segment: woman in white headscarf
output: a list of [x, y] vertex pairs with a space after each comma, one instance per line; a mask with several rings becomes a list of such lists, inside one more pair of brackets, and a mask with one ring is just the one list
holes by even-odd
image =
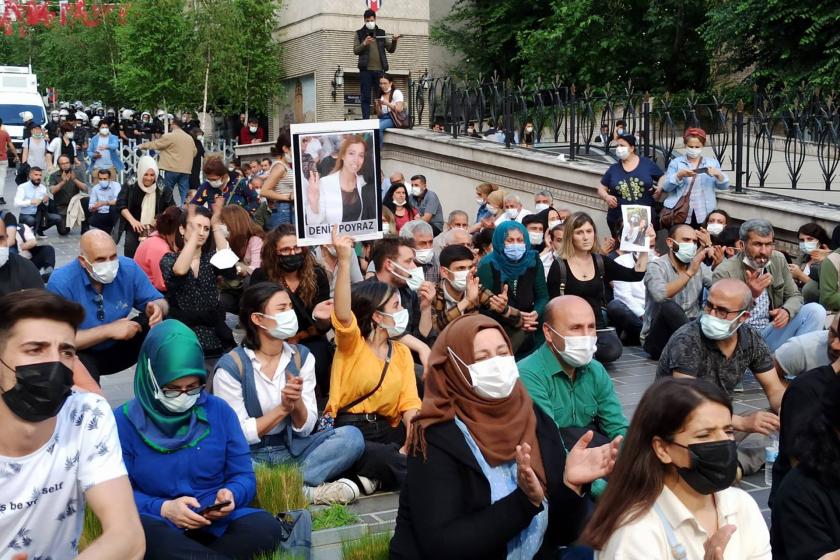
[[137, 166], [137, 180], [120, 191], [117, 203], [117, 208], [125, 223], [125, 240], [124, 253], [126, 257], [132, 258], [142, 238], [146, 238], [153, 228], [156, 216], [174, 204], [172, 189], [164, 187], [162, 181], [158, 181], [158, 167], [156, 162], [152, 157], [145, 155], [139, 158]]

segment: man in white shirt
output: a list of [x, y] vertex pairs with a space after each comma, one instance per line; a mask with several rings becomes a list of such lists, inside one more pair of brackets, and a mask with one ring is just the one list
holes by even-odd
[[525, 215], [532, 214], [529, 210], [524, 209], [519, 196], [514, 194], [508, 194], [504, 199], [504, 211], [496, 221], [496, 226], [498, 226], [505, 221], [514, 220], [521, 223], [522, 219]]
[[[607, 304], [607, 312], [610, 324], [616, 328], [617, 333], [622, 339], [622, 343], [626, 346], [639, 344], [639, 335], [642, 328], [645, 308], [646, 294], [645, 286], [643, 281], [633, 282], [614, 281], [612, 285], [615, 298]], [[636, 263], [637, 255], [633, 253], [624, 253], [615, 259], [616, 263], [628, 268], [634, 268]]]
[[48, 213], [47, 206], [49, 199], [46, 186], [42, 183], [43, 171], [40, 167], [31, 167], [29, 174], [29, 181], [23, 183], [17, 187], [14, 206], [20, 209], [19, 213], [18, 222], [27, 225], [36, 230], [38, 238], [46, 238], [43, 230], [53, 226], [57, 226], [61, 221], [61, 215]]
[[[76, 359], [75, 335], [84, 315], [82, 307], [43, 290], [28, 290], [0, 297], [0, 489], [0, 534], [3, 538], [0, 556], [16, 560], [42, 558], [61, 560], [74, 558], [126, 560], [142, 558], [145, 550], [144, 536], [124, 464], [113, 414], [107, 402], [100, 396], [90, 393], [72, 393], [72, 368]], [[87, 504], [102, 524], [102, 534], [79, 555], [78, 547]]]

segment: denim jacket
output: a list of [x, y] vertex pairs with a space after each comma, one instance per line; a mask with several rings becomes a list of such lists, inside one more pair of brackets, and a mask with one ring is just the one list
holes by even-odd
[[[666, 179], [662, 190], [669, 194], [664, 201], [665, 208], [673, 208], [690, 186], [692, 178], [688, 176], [678, 180], [676, 176], [681, 169], [688, 169], [692, 167], [685, 155], [672, 159], [665, 175]], [[698, 174], [693, 188], [702, 190], [706, 204], [706, 208], [710, 211], [717, 207], [716, 202], [715, 189], [724, 191], [729, 189], [729, 178], [724, 173], [724, 181], [718, 182], [713, 176], [706, 174]], [[702, 157], [699, 167], [714, 167], [720, 170], [720, 163], [714, 158]]]
[[[119, 146], [119, 140], [115, 135], [111, 134], [107, 139], [112, 162], [117, 172], [121, 172], [123, 168]], [[90, 139], [87, 154], [91, 161], [91, 168], [95, 162], [93, 159], [93, 155], [97, 152], [99, 142], [103, 141], [103, 137], [97, 134]]]

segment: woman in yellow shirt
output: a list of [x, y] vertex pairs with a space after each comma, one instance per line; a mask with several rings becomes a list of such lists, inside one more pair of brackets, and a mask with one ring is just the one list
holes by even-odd
[[372, 492], [380, 485], [384, 488], [400, 488], [406, 473], [405, 444], [408, 426], [421, 407], [410, 349], [405, 344], [391, 339], [403, 335], [408, 321], [408, 311], [401, 306], [399, 293], [386, 284], [373, 279], [350, 286], [350, 262], [354, 255], [351, 238], [334, 233], [332, 242], [338, 256], [332, 322], [335, 332], [336, 351], [332, 365], [330, 397], [324, 413], [333, 416], [336, 426], [353, 425], [361, 430], [365, 438], [365, 453], [354, 468], [366, 493]]

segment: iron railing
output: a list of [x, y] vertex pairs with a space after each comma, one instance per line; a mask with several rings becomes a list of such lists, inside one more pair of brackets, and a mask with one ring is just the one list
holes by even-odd
[[[621, 87], [582, 88], [539, 80], [533, 84], [514, 84], [496, 78], [460, 81], [450, 76], [436, 77], [424, 76], [409, 81], [409, 110], [412, 126], [441, 124], [452, 137], [466, 135], [468, 124], [473, 123], [479, 134], [494, 133], [509, 147], [523, 135], [526, 122], [533, 122], [536, 138], [535, 148], [566, 154], [569, 160], [584, 158], [614, 160], [613, 145], [596, 143], [601, 125], [607, 125], [611, 135], [616, 122], [623, 119], [627, 131], [637, 136], [639, 152], [664, 166], [679, 153], [684, 130], [689, 127], [702, 127], [707, 133], [707, 143], [724, 170], [733, 172], [736, 193], [748, 187], [775, 189], [831, 190], [835, 183], [840, 157], [840, 112], [832, 97], [819, 90], [796, 89], [772, 93], [754, 91], [749, 108], [742, 102], [720, 96], [702, 97], [696, 94], [654, 97], [634, 89], [631, 82]], [[802, 186], [804, 174], [819, 182], [817, 187]], [[780, 162], [784, 163], [786, 179], [780, 182]]]

